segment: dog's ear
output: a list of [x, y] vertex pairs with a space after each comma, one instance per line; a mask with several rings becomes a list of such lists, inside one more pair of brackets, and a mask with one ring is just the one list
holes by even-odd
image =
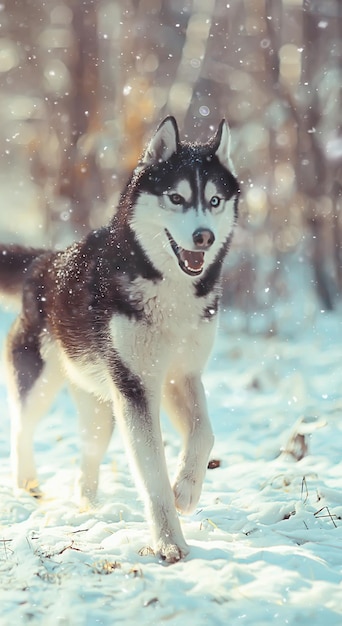
[[179, 134], [177, 124], [175, 118], [171, 116], [167, 116], [159, 126], [156, 132], [149, 143], [142, 158], [141, 165], [147, 165], [166, 161], [178, 150], [179, 142]]
[[223, 119], [220, 124], [217, 131], [216, 135], [214, 139], [214, 152], [223, 166], [228, 169], [235, 175], [235, 172], [233, 164], [231, 160], [230, 151], [231, 138], [230, 134], [230, 130], [227, 122]]

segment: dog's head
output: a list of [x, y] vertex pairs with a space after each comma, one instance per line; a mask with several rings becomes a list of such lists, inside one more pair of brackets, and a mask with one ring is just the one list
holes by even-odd
[[230, 132], [227, 124], [223, 119], [214, 137], [204, 144], [180, 143], [177, 125], [174, 117], [167, 117], [160, 125], [145, 151], [128, 187], [133, 209], [130, 216], [130, 223], [140, 244], [151, 261], [164, 272], [174, 272], [177, 266], [183, 274], [192, 277], [198, 277], [210, 266], [230, 238], [237, 218], [238, 183], [233, 172], [233, 167], [230, 157]]

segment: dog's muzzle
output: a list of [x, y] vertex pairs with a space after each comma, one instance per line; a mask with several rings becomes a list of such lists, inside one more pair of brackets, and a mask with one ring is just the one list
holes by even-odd
[[189, 250], [185, 249], [178, 245], [167, 229], [164, 229], [166, 233], [172, 249], [178, 261], [178, 263], [183, 272], [191, 276], [196, 276], [200, 275], [203, 269], [204, 265], [204, 259], [205, 251], [201, 245], [202, 249], [197, 251]]

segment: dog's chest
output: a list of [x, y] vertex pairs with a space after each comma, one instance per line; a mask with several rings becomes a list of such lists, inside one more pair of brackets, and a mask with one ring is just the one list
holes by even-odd
[[110, 338], [114, 349], [127, 366], [140, 375], [149, 373], [153, 380], [155, 375], [162, 376], [176, 364], [192, 370], [203, 366], [211, 349], [216, 325], [214, 321], [215, 314], [209, 323], [205, 313], [216, 294], [212, 293], [204, 298], [196, 297], [190, 281], [180, 281], [174, 282], [162, 281], [156, 284], [138, 278], [130, 287], [130, 294], [140, 311], [139, 319], [135, 319], [121, 314], [112, 316], [109, 327]]
[[161, 354], [176, 350], [183, 352], [193, 337], [200, 335], [199, 328], [203, 333], [208, 325], [203, 316], [207, 298], [197, 298], [189, 281], [162, 281], [156, 284], [143, 279], [137, 279], [130, 286], [130, 296], [139, 308], [140, 314], [138, 321], [121, 315], [112, 317], [110, 331], [114, 346], [119, 348], [119, 352], [129, 349], [138, 358], [139, 354], [143, 359], [148, 355], [157, 360]]
[[195, 296], [192, 286], [183, 281], [175, 282], [164, 280], [156, 284], [142, 280], [137, 280], [134, 284], [134, 288], [142, 310], [145, 324], [154, 328], [156, 332], [163, 332], [167, 334], [176, 335], [179, 333], [183, 333], [186, 328], [195, 328], [200, 322], [202, 318], [205, 305], [202, 300]]

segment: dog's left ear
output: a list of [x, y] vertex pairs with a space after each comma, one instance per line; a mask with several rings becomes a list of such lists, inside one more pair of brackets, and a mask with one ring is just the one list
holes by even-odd
[[234, 166], [233, 165], [230, 154], [230, 149], [231, 139], [230, 130], [228, 124], [224, 118], [220, 124], [217, 131], [214, 141], [215, 153], [221, 163], [224, 167], [228, 169], [234, 174], [235, 174]]
[[166, 161], [178, 150], [179, 142], [179, 133], [176, 121], [174, 117], [168, 115], [159, 126], [156, 132], [149, 143], [142, 158], [141, 164], [148, 165]]

